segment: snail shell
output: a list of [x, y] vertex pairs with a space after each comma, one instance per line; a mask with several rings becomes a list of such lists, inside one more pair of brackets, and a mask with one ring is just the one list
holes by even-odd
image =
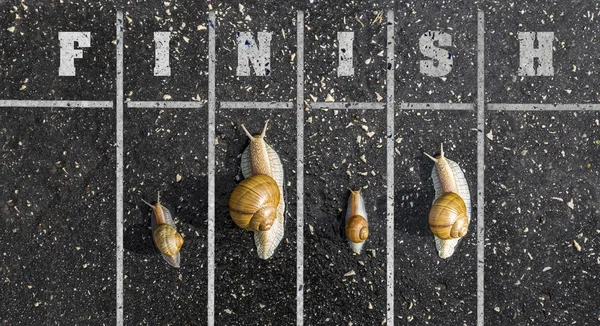
[[443, 240], [455, 239], [463, 237], [467, 234], [468, 228], [469, 220], [466, 214], [466, 206], [464, 201], [458, 194], [451, 192], [447, 192], [435, 200], [430, 211], [429, 218], [429, 225], [434, 235]]
[[168, 224], [161, 224], [154, 230], [153, 235], [154, 240], [161, 253], [170, 257], [177, 255], [184, 241], [182, 236], [179, 234], [175, 228]]
[[235, 223], [242, 229], [256, 231], [268, 231], [272, 226], [277, 216], [277, 209], [280, 199], [280, 195], [279, 188], [275, 180], [267, 175], [262, 174], [258, 174], [245, 179], [236, 187], [231, 195], [229, 202], [230, 215]]
[[269, 229], [265, 231], [254, 231], [254, 239], [259, 257], [263, 259], [268, 259], [274, 254], [276, 249], [283, 238], [284, 233], [285, 211], [285, 203], [283, 190], [284, 178], [283, 166], [277, 153], [264, 140], [269, 120], [266, 120], [262, 131], [260, 135], [252, 136], [242, 124], [242, 128], [250, 140], [250, 144], [242, 154], [241, 167], [244, 178], [248, 178], [262, 174], [269, 176], [276, 182], [280, 199], [276, 211], [276, 217]]
[[[454, 252], [459, 240], [467, 234], [469, 224], [471, 217], [471, 205], [470, 192], [463, 171], [457, 163], [445, 157], [442, 143], [439, 157], [434, 158], [426, 153], [424, 154], [436, 162], [432, 172], [432, 177], [435, 190], [435, 195], [434, 204], [430, 213], [430, 227], [434, 235], [437, 249], [440, 257], [445, 259], [450, 257]], [[446, 231], [437, 230], [441, 224], [436, 221], [449, 217], [442, 217], [440, 208], [441, 204], [448, 205], [448, 200], [455, 197], [450, 194], [440, 201], [437, 200], [447, 193], [454, 193], [464, 201], [466, 222], [462, 216], [457, 226], [454, 234], [459, 237], [441, 238], [446, 236]], [[453, 209], [448, 209], [442, 214], [452, 214]], [[455, 220], [450, 223], [447, 219], [444, 225], [454, 225]], [[436, 215], [432, 228], [431, 221], [432, 214]], [[463, 214], [454, 216], [457, 218]], [[460, 201], [453, 199], [456, 203]], [[432, 212], [435, 210], [440, 212]], [[458, 206], [463, 206], [459, 203]], [[442, 237], [438, 236], [440, 233]]]
[[351, 190], [351, 194], [348, 201], [348, 205], [346, 213], [346, 235], [349, 241], [350, 246], [355, 253], [360, 254], [363, 246], [369, 234], [367, 214], [365, 208], [364, 200], [359, 189], [355, 191]]
[[180, 249], [184, 243], [184, 239], [177, 231], [170, 212], [168, 209], [161, 205], [159, 195], [157, 195], [157, 201], [155, 205], [153, 205], [143, 200], [141, 200], [153, 209], [153, 216], [151, 220], [154, 241], [164, 259], [172, 266], [178, 268], [180, 267]]

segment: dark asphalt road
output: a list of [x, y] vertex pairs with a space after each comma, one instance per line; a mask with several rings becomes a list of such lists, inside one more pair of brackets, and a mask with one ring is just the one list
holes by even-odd
[[[386, 103], [386, 11], [393, 8], [395, 16], [395, 71], [394, 260], [394, 316], [396, 325], [475, 325], [477, 321], [477, 110], [399, 110], [401, 102], [477, 104], [477, 9], [485, 12], [485, 103], [600, 104], [600, 3], [594, 1], [505, 3], [501, 1], [379, 1], [372, 3], [337, 1], [304, 1], [291, 5], [279, 1], [210, 3], [191, 1], [93, 1], [71, 4], [0, 0], [0, 100], [116, 100], [115, 20], [117, 9], [124, 11], [124, 101], [191, 101], [204, 104], [203, 108], [124, 108], [124, 325], [205, 325], [207, 320], [208, 174], [208, 10], [216, 10], [215, 259], [215, 325], [296, 325], [297, 182], [296, 89], [297, 57], [296, 12], [305, 9], [304, 50], [304, 321], [306, 325], [381, 325], [387, 316], [386, 110], [311, 110], [310, 103], [328, 101]], [[110, 108], [46, 108], [0, 107], [0, 322], [4, 325], [113, 325], [117, 323], [116, 295], [116, 113]], [[592, 325], [599, 322], [600, 228], [600, 119], [598, 112], [562, 111], [491, 111], [485, 111], [485, 239], [485, 325]], [[259, 260], [251, 233], [236, 227], [228, 214], [228, 196], [242, 177], [239, 160], [248, 142], [240, 124], [256, 134], [270, 118], [266, 141], [277, 151], [284, 167], [287, 210], [284, 239], [271, 260]], [[462, 167], [472, 192], [473, 213], [469, 231], [450, 260], [439, 259], [426, 219], [435, 194], [430, 176], [433, 164], [423, 153], [438, 154], [442, 142], [446, 155]], [[154, 201], [158, 191], [185, 239], [180, 270], [166, 264], [151, 241], [150, 210], [141, 200]], [[272, 31], [270, 76], [236, 76], [237, 58], [236, 32]], [[519, 76], [519, 31], [553, 32], [553, 76]], [[360, 256], [352, 253], [342, 231], [349, 188], [363, 189], [371, 232]], [[453, 60], [451, 72], [442, 78], [421, 74], [419, 38], [429, 30], [452, 34], [452, 45], [446, 47]], [[76, 62], [76, 77], [58, 77], [60, 31], [90, 31], [92, 44]], [[154, 77], [154, 31], [171, 31], [170, 52], [171, 77]], [[337, 31], [354, 31], [354, 76], [338, 76]], [[292, 109], [221, 109], [220, 101], [292, 102]]]

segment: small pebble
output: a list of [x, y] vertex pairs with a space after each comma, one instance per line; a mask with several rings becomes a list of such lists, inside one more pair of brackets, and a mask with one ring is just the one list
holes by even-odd
[[579, 252], [581, 251], [581, 247], [577, 241], [575, 240], [573, 240], [573, 247]]

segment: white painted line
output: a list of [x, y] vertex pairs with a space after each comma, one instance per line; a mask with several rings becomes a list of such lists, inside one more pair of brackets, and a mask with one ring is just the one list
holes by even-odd
[[472, 111], [475, 109], [475, 105], [472, 103], [400, 103], [397, 105], [399, 110], [461, 110]]
[[304, 116], [304, 20], [304, 11], [300, 10], [297, 14], [297, 54], [296, 58], [297, 62], [297, 95], [296, 100], [297, 120], [296, 124], [297, 132], [297, 191], [297, 253], [296, 266], [297, 274], [296, 286], [297, 294], [297, 326], [303, 326], [304, 300], [303, 294], [304, 292], [304, 212]]
[[293, 102], [245, 102], [227, 101], [220, 102], [220, 109], [293, 109]]
[[477, 63], [477, 75], [478, 79], [477, 88], [477, 127], [478, 131], [477, 138], [477, 233], [477, 248], [478, 246], [477, 256], [477, 326], [484, 326], [484, 247], [485, 243], [484, 238], [484, 207], [485, 203], [484, 198], [484, 165], [485, 143], [485, 81], [484, 77], [485, 71], [484, 60], [485, 46], [484, 42], [485, 32], [485, 27], [484, 12], [478, 9], [478, 30]]
[[127, 108], [163, 108], [167, 109], [188, 108], [200, 108], [204, 106], [204, 102], [194, 101], [131, 101], [127, 103]]
[[575, 104], [519, 104], [497, 103], [488, 103], [487, 106], [488, 110], [497, 111], [600, 111], [600, 104], [587, 104], [583, 103]]
[[117, 11], [116, 28], [116, 87], [116, 143], [117, 141], [116, 151], [116, 209], [117, 257], [116, 275], [117, 281], [116, 287], [117, 299], [117, 326], [123, 326], [123, 313], [124, 309], [123, 294], [123, 217], [123, 178], [124, 174], [123, 153], [123, 75], [123, 30], [124, 26], [123, 21], [123, 11]]
[[169, 56], [170, 48], [171, 32], [155, 31], [154, 33], [155, 57], [154, 76], [171, 76], [171, 70]]
[[36, 108], [47, 108], [51, 107], [68, 108], [113, 108], [113, 101], [84, 101], [56, 100], [0, 100], [0, 107], [14, 107], [25, 108], [29, 107]]
[[395, 40], [394, 21], [394, 14], [393, 10], [388, 10], [387, 15], [387, 80], [386, 84], [387, 94], [387, 166], [386, 174], [387, 180], [387, 216], [386, 220], [387, 224], [387, 243], [386, 254], [387, 276], [386, 284], [387, 284], [387, 317], [386, 325], [394, 326], [394, 151], [394, 139], [395, 135], [394, 124], [395, 109], [394, 100], [394, 81], [395, 75], [394, 45]]
[[337, 31], [338, 55], [338, 67], [337, 72], [338, 77], [347, 76], [354, 76], [353, 54], [354, 32], [352, 31], [343, 31], [345, 32]]
[[208, 273], [207, 310], [207, 326], [214, 326], [214, 271], [215, 265], [214, 261], [215, 245], [215, 112], [216, 108], [215, 77], [215, 65], [216, 61], [215, 42], [215, 33], [216, 19], [214, 11], [209, 11], [209, 62], [208, 107], [208, 251], [207, 253], [208, 261], [207, 265]]
[[370, 102], [314, 102], [310, 104], [310, 108], [313, 109], [342, 109], [340, 110], [347, 109], [378, 109], [382, 110], [386, 107], [384, 103]]

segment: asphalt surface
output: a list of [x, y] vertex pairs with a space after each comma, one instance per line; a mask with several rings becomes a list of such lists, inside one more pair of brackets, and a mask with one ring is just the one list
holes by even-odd
[[[309, 110], [305, 112], [304, 146], [305, 164], [305, 243], [305, 323], [309, 325], [329, 324], [333, 325], [379, 323], [385, 320], [386, 310], [386, 116], [385, 110]], [[317, 3], [305, 16], [305, 98], [308, 103], [316, 101], [359, 102], [385, 102], [386, 59], [385, 55], [386, 37], [385, 19], [371, 24], [383, 7], [364, 4], [346, 4], [340, 1], [335, 4]], [[345, 217], [350, 189], [360, 189], [365, 201], [369, 224], [369, 236], [360, 255], [353, 254], [345, 236]], [[338, 76], [338, 31], [354, 31], [354, 76]]]
[[[337, 1], [285, 3], [278, 1], [207, 4], [194, 1], [96, 1], [68, 4], [0, 0], [0, 99], [114, 101], [116, 94], [115, 18], [117, 9], [124, 10], [124, 101], [192, 101], [203, 104], [201, 108], [124, 108], [124, 325], [205, 325], [207, 320], [208, 172], [208, 9], [216, 9], [215, 262], [215, 325], [296, 325], [297, 180], [296, 95], [296, 12], [305, 9], [304, 236], [304, 321], [306, 325], [381, 325], [386, 319], [386, 236], [386, 110], [311, 110], [312, 102], [386, 102], [386, 10], [395, 10], [395, 160], [394, 316], [396, 325], [475, 325], [477, 321], [477, 111], [399, 110], [400, 102], [477, 104], [477, 8], [485, 12], [485, 103], [599, 104], [600, 4], [594, 1], [505, 3], [500, 1], [409, 1], [392, 4]], [[0, 322], [4, 325], [116, 325], [116, 117], [114, 108], [0, 108]], [[485, 123], [485, 325], [592, 325], [598, 323], [600, 206], [599, 195], [600, 118], [597, 112], [490, 111], [488, 106]], [[249, 142], [240, 125], [257, 134], [270, 119], [266, 140], [282, 159], [285, 175], [286, 222], [284, 239], [271, 260], [258, 259], [252, 233], [236, 227], [228, 213], [228, 196], [241, 179], [240, 156]], [[461, 165], [471, 190], [472, 218], [468, 233], [449, 260], [439, 259], [426, 219], [435, 193], [430, 175], [434, 164], [423, 153], [438, 154], [442, 142], [446, 156]], [[174, 269], [163, 260], [151, 239], [150, 209], [142, 200], [155, 202], [158, 191], [184, 237], [180, 269]], [[554, 77], [519, 76], [519, 32], [523, 31], [554, 31], [553, 52]], [[272, 31], [270, 76], [237, 77], [237, 31]], [[419, 37], [431, 30], [452, 34], [452, 71], [444, 77], [427, 77], [419, 72]], [[353, 254], [342, 231], [349, 188], [363, 190], [371, 232], [361, 254]], [[76, 62], [77, 77], [59, 77], [59, 31], [90, 31], [92, 44]], [[154, 31], [171, 31], [170, 54], [171, 77], [154, 77]], [[338, 77], [337, 31], [354, 31], [354, 76]], [[220, 101], [292, 102], [292, 109], [220, 109]]]
[[[208, 114], [206, 106], [199, 108], [152, 109], [140, 108], [125, 108], [124, 125], [124, 210], [124, 325], [180, 324], [183, 318], [186, 324], [200, 325], [207, 321], [207, 220], [208, 200], [207, 159], [208, 151], [207, 128]], [[186, 5], [165, 7], [161, 0], [150, 3], [127, 3], [124, 10], [126, 29], [124, 36], [124, 89], [125, 101], [161, 101], [165, 100], [206, 102], [208, 82], [208, 62], [206, 54], [208, 35], [197, 31], [198, 24], [206, 26], [206, 6], [201, 10], [186, 10]], [[142, 200], [155, 203], [158, 191], [161, 196], [161, 202], [172, 213], [178, 230], [185, 239], [181, 252], [181, 269], [173, 268], [165, 262], [154, 245], [150, 228], [151, 209]], [[171, 77], [154, 77], [154, 31], [171, 31]]]
[[[438, 325], [474, 325], [477, 321], [477, 218], [477, 114], [473, 111], [396, 111], [395, 118], [395, 263], [394, 267], [395, 275], [395, 317], [398, 324], [412, 323]], [[414, 2], [406, 3], [396, 14], [396, 49], [395, 94], [397, 102], [474, 103], [477, 99], [477, 13], [468, 2], [449, 3], [442, 1], [424, 3]], [[446, 157], [457, 163], [463, 170], [469, 186], [473, 205], [469, 233], [459, 244], [453, 256], [446, 260], [439, 259], [433, 236], [428, 226], [428, 213], [434, 198], [433, 182], [431, 178], [433, 162], [423, 154], [438, 155], [443, 142]], [[419, 48], [419, 38], [431, 29], [452, 34], [452, 47], [448, 50], [453, 59], [452, 71], [444, 77], [431, 77], [420, 73], [419, 60], [424, 59]]]
[[[597, 299], [600, 268], [597, 253], [600, 232], [598, 199], [600, 138], [597, 112], [489, 112], [487, 116], [486, 173], [486, 262], [485, 275], [486, 289], [485, 322], [492, 325], [511, 323], [524, 324], [597, 324], [599, 320]], [[568, 6], [557, 3], [546, 3], [542, 11], [539, 5], [496, 5], [487, 15], [490, 35], [498, 47], [486, 47], [487, 102], [530, 103], [596, 103], [600, 100], [598, 70], [600, 63], [597, 54], [600, 49], [600, 31], [596, 17], [600, 7], [597, 2], [577, 1]], [[519, 44], [511, 30], [554, 31], [554, 77], [522, 78], [514, 75], [516, 63], [510, 49]]]
[[[115, 114], [111, 109], [45, 108], [1, 108], [0, 113], [0, 141], [2, 145], [0, 171], [1, 193], [0, 245], [2, 253], [0, 260], [1, 297], [0, 320], [3, 325], [83, 324], [114, 325], [116, 321], [116, 238], [115, 175], [116, 155], [114, 147], [116, 141]], [[97, 2], [69, 6], [52, 3], [34, 5], [15, 1], [1, 1], [0, 6], [0, 99], [73, 100], [111, 100], [115, 98], [115, 48], [113, 44], [116, 10], [114, 5], [104, 5]], [[58, 77], [59, 49], [57, 31], [90, 31], [93, 35], [93, 46], [86, 54], [85, 63], [77, 66], [77, 77]]]

